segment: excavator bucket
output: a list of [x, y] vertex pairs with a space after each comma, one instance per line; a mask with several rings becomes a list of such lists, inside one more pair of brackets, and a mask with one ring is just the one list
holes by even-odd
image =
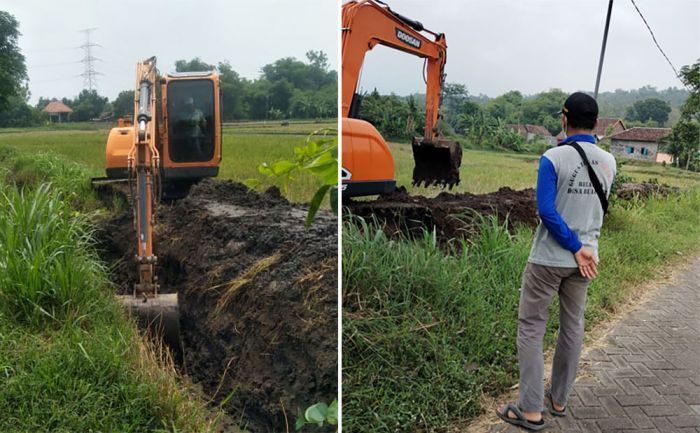
[[414, 138], [412, 144], [414, 160], [413, 185], [420, 186], [438, 186], [451, 188], [460, 183], [459, 174], [459, 169], [461, 164], [462, 154], [462, 150], [461, 146], [458, 142], [439, 138], [433, 141], [429, 141], [423, 138]]
[[159, 294], [155, 297], [151, 298], [142, 298], [131, 295], [122, 295], [117, 297], [120, 302], [136, 320], [137, 322], [151, 334], [161, 339], [175, 351], [178, 351], [181, 347], [180, 335], [178, 293], [172, 293], [170, 294]]

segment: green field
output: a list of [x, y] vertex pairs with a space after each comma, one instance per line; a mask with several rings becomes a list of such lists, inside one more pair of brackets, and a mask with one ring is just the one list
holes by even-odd
[[[249, 122], [223, 125], [223, 156], [219, 177], [243, 182], [248, 179], [255, 178], [262, 181], [261, 190], [273, 184], [279, 185], [279, 181], [268, 178], [258, 173], [257, 168], [260, 163], [293, 158], [293, 148], [303, 143], [311, 132], [330, 129], [337, 130], [337, 123], [333, 121], [323, 122], [291, 122], [289, 126], [282, 126], [280, 122]], [[65, 124], [51, 129], [43, 128], [13, 129], [0, 130], [0, 146], [13, 148], [20, 153], [31, 153], [54, 152], [84, 165], [92, 177], [104, 176], [105, 145], [111, 125], [77, 124], [67, 130]], [[296, 202], [308, 202], [321, 183], [309, 174], [303, 174], [291, 184], [287, 198]]]
[[[535, 186], [540, 155], [528, 154], [502, 153], [491, 151], [474, 150], [464, 149], [460, 175], [461, 183], [452, 190], [456, 192], [486, 193], [495, 191], [504, 186], [508, 186], [514, 189], [532, 188]], [[649, 163], [634, 162], [624, 164], [622, 173], [639, 182], [654, 179], [672, 186], [685, 188], [700, 184], [700, 173], [690, 172], [672, 167]], [[395, 174], [397, 185], [406, 186], [410, 193], [431, 196], [439, 194], [442, 190], [423, 187], [419, 188], [411, 186], [414, 163], [410, 144], [398, 143], [389, 143], [395, 162]]]

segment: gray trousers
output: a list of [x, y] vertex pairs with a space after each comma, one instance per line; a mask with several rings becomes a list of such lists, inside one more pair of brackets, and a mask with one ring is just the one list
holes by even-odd
[[589, 280], [581, 275], [578, 268], [559, 268], [528, 263], [524, 271], [519, 305], [517, 346], [520, 375], [519, 394], [519, 406], [522, 410], [530, 412], [539, 412], [543, 411], [544, 393], [544, 378], [543, 339], [548, 318], [550, 304], [554, 295], [559, 293], [560, 317], [560, 326], [552, 368], [551, 387], [552, 398], [557, 404], [566, 405], [569, 393], [576, 377], [583, 339], [584, 329], [584, 311]]

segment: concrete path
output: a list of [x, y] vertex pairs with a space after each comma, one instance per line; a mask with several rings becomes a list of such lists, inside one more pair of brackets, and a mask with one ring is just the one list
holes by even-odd
[[[567, 417], [554, 418], [546, 412], [547, 432], [653, 432], [666, 433], [677, 432], [700, 433], [700, 256], [672, 283], [662, 288], [648, 301], [617, 324], [602, 347], [585, 351], [582, 360], [587, 366], [582, 368], [570, 398]], [[492, 427], [489, 432], [521, 432], [518, 428], [502, 423]]]

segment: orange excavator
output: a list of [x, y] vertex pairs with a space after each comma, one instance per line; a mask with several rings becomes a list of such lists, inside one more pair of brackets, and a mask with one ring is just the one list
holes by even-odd
[[345, 3], [342, 7], [342, 182], [343, 196], [347, 197], [390, 193], [396, 188], [393, 157], [384, 139], [374, 126], [366, 121], [359, 119], [361, 96], [356, 92], [365, 54], [379, 44], [425, 59], [426, 91], [424, 137], [414, 137], [412, 145], [414, 159], [413, 184], [429, 186], [435, 185], [451, 187], [459, 183], [459, 168], [461, 164], [462, 150], [458, 142], [444, 139], [439, 130], [439, 110], [442, 87], [444, 82], [447, 45], [444, 34], [428, 30], [419, 22], [403, 16], [393, 11], [384, 3], [378, 0], [356, 0]]
[[168, 74], [161, 77], [156, 67], [156, 58], [152, 57], [137, 64], [133, 124], [127, 126], [123, 121], [110, 131], [106, 148], [106, 178], [94, 179], [93, 183], [128, 181], [133, 207], [137, 246], [136, 258], [138, 279], [131, 294], [120, 296], [120, 300], [141, 321], [162, 334], [165, 340], [175, 344], [179, 341], [179, 313], [177, 293], [160, 294], [155, 269], [158, 260], [153, 250], [153, 207], [164, 190], [169, 197], [181, 197], [187, 194], [189, 187], [201, 178], [217, 176], [221, 157], [221, 139], [219, 78], [216, 71]]

